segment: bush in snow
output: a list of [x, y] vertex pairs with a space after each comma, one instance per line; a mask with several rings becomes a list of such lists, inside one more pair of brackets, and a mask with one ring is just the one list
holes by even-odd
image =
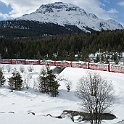
[[20, 72], [23, 73], [24, 73], [25, 70], [23, 66], [20, 66]]
[[4, 65], [2, 66], [0, 66], [0, 70], [3, 71], [4, 71]]
[[28, 68], [28, 72], [32, 72], [34, 70], [33, 66], [29, 66]]
[[67, 92], [70, 92], [72, 84], [69, 80], [68, 81], [67, 79], [65, 84], [67, 89]]
[[2, 69], [0, 69], [0, 87], [4, 85], [5, 79], [4, 75], [3, 74]]
[[70, 93], [71, 87], [72, 89], [72, 85], [71, 81], [66, 78], [63, 78], [63, 76], [57, 76], [57, 79], [55, 80], [64, 82], [68, 93], [69, 91]]
[[9, 65], [7, 65], [6, 68], [8, 72], [8, 74], [11, 70], [11, 66]]
[[15, 71], [12, 73], [12, 77], [10, 78], [9, 79], [9, 85], [11, 90], [21, 90], [22, 89], [22, 85], [23, 81], [21, 76], [19, 72]]

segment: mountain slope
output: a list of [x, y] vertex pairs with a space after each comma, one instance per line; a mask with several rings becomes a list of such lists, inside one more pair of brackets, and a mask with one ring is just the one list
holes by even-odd
[[74, 26], [70, 26], [66, 25], [67, 26], [62, 26], [57, 24], [51, 23], [42, 23], [37, 21], [21, 20], [10, 20], [6, 21], [0, 21], [0, 37], [25, 37], [42, 36], [51, 35], [62, 34], [79, 33], [83, 32], [78, 27]]
[[123, 29], [123, 26], [119, 23], [113, 20], [106, 20], [100, 19], [94, 14], [86, 12], [84, 9], [80, 8], [77, 6], [70, 4], [59, 2], [55, 2], [55, 3], [43, 5], [41, 5], [39, 9], [38, 9], [34, 12], [30, 14], [23, 15], [22, 17], [16, 19], [19, 20], [33, 20], [37, 21], [42, 22], [52, 23], [64, 26], [65, 25], [74, 25], [81, 29], [82, 30], [87, 32], [91, 32], [87, 29], [97, 30], [96, 31], [106, 30], [110, 30]]

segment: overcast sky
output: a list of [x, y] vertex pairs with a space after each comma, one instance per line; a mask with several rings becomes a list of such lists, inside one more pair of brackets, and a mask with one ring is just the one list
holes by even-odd
[[43, 4], [51, 3], [56, 2], [62, 2], [71, 3], [76, 5], [79, 6], [84, 9], [88, 12], [94, 13], [95, 14], [99, 17], [105, 19], [111, 19], [109, 18], [115, 19], [115, 20], [124, 24], [124, 0], [0, 0], [0, 20], [10, 19], [11, 18], [15, 18], [23, 15], [24, 14], [28, 14], [34, 11], [38, 8]]

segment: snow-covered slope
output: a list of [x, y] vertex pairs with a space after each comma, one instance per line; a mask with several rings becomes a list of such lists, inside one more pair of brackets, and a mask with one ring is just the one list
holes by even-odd
[[75, 25], [82, 30], [86, 31], [90, 31], [88, 30], [91, 29], [99, 31], [104, 30], [108, 30], [123, 29], [123, 26], [119, 23], [113, 20], [105, 20], [98, 18], [95, 14], [86, 12], [85, 10], [77, 6], [70, 4], [60, 2], [56, 2], [54, 3], [43, 5], [41, 5], [39, 9], [38, 9], [34, 12], [30, 14], [23, 15], [23, 16], [17, 19], [26, 20], [33, 20], [41, 22], [48, 22], [57, 24], [62, 25]]
[[[75, 92], [80, 78], [86, 76], [88, 72], [95, 73], [99, 73], [102, 77], [102, 78], [108, 80], [106, 81], [111, 82], [114, 87], [115, 94], [114, 92], [115, 100], [114, 105], [111, 107], [109, 111], [116, 115], [117, 118], [113, 120], [109, 121], [103, 121], [102, 124], [124, 124], [124, 121], [122, 121], [124, 118], [124, 74], [107, 72], [108, 71], [103, 71], [91, 70], [79, 68], [71, 68], [69, 67], [65, 69], [62, 73], [57, 76], [67, 79], [72, 82], [71, 91], [67, 92], [66, 86], [64, 81], [60, 81], [59, 96], [54, 98], [48, 95], [40, 93], [36, 90], [37, 78], [40, 72], [40, 70], [44, 68], [44, 66], [42, 65], [0, 65], [3, 69], [4, 74], [6, 79], [6, 84], [4, 87], [0, 88], [0, 124], [53, 124], [75, 124], [71, 119], [67, 118], [60, 119], [48, 116], [46, 115], [50, 114], [54, 116], [56, 116], [60, 115], [63, 111], [64, 110], [76, 110], [81, 111], [81, 100], [76, 97]], [[21, 73], [24, 81], [26, 78], [29, 88], [30, 89], [24, 89], [21, 91], [16, 91], [10, 92], [10, 89], [8, 89], [8, 78], [11, 77], [11, 74], [15, 68], [19, 71], [21, 66], [22, 67], [24, 68], [24, 73]], [[33, 72], [29, 72], [27, 68], [31, 67], [34, 69]], [[91, 124], [87, 122], [85, 122], [81, 124]], [[8, 69], [10, 69], [10, 72], [8, 72]], [[34, 111], [35, 115], [32, 114]], [[51, 67], [51, 69], [53, 68], [55, 67]]]

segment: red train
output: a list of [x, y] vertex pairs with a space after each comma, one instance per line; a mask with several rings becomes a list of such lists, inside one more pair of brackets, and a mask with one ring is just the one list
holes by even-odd
[[124, 73], [124, 66], [111, 64], [95, 63], [84, 62], [80, 61], [79, 62], [75, 61], [61, 61], [45, 60], [37, 60], [21, 59], [1, 59], [0, 62], [0, 64], [25, 64], [29, 65], [27, 64], [36, 65], [44, 65], [46, 64], [52, 66], [60, 66], [69, 67], [78, 68], [82, 68], [96, 70], [108, 71], [111, 72]]

